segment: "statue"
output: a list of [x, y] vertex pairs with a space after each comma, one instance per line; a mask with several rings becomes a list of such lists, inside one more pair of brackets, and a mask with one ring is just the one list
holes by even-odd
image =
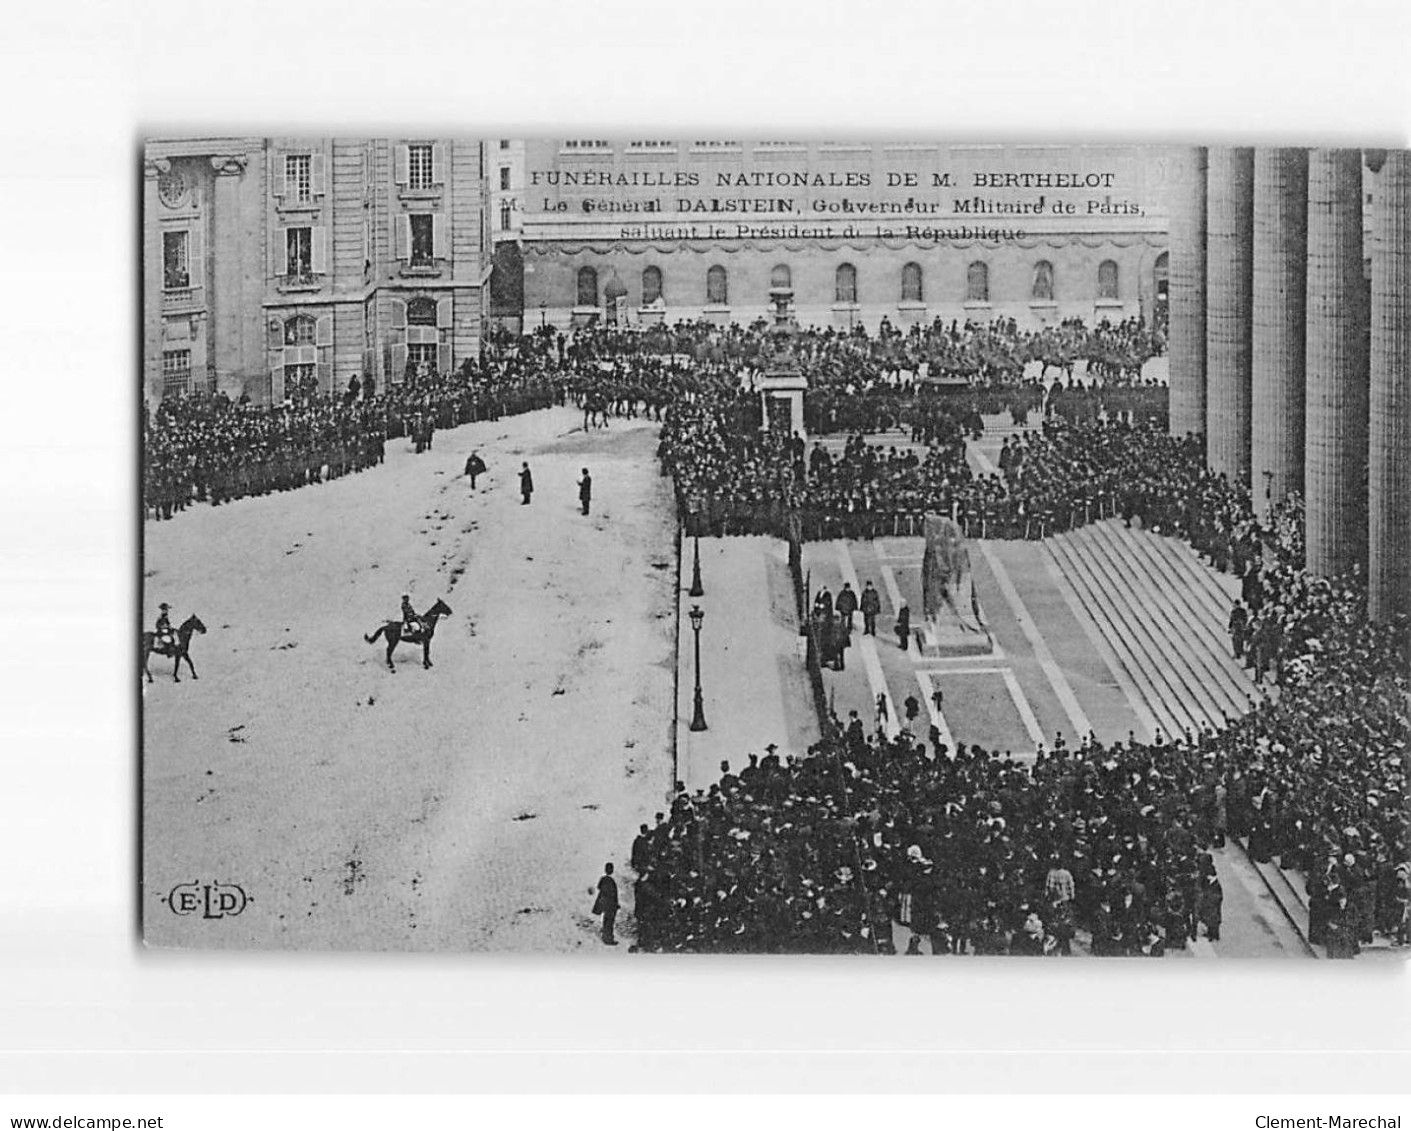
[[942, 634], [937, 630], [957, 626], [966, 633], [978, 633], [984, 631], [974, 614], [975, 606], [969, 556], [959, 525], [950, 518], [932, 513], [925, 516], [923, 527], [925, 542], [922, 573], [923, 609], [926, 632], [933, 640]]

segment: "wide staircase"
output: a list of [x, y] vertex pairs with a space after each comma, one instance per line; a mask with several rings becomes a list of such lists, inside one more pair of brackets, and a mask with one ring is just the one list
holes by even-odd
[[[1185, 542], [1125, 526], [1121, 519], [1110, 519], [1046, 540], [1044, 545], [1079, 604], [1093, 621], [1131, 689], [1144, 705], [1152, 722], [1169, 738], [1207, 726], [1218, 728], [1244, 713], [1265, 693], [1232, 656], [1227, 628], [1229, 611], [1239, 595], [1239, 580], [1206, 566]], [[1308, 945], [1309, 898], [1302, 875], [1272, 862], [1258, 862], [1246, 857], [1314, 954], [1323, 955], [1323, 947]], [[1379, 937], [1364, 953], [1392, 954], [1389, 940]]]
[[1119, 518], [1092, 524], [1046, 541], [1045, 545], [1157, 725], [1169, 739], [1210, 726], [1217, 728], [1248, 711], [1260, 689], [1231, 653], [1227, 628], [1230, 610], [1238, 594], [1238, 580], [1209, 569], [1184, 542], [1126, 527]]

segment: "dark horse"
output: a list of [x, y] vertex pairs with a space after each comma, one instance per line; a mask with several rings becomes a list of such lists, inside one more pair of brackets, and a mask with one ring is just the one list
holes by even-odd
[[149, 683], [154, 680], [149, 667], [150, 655], [155, 654], [175, 657], [173, 680], [179, 682], [179, 671], [182, 660], [186, 660], [193, 679], [198, 678], [189, 654], [189, 645], [193, 633], [206, 634], [207, 628], [195, 614], [189, 617], [177, 628], [174, 641], [170, 643], [158, 643], [155, 631], [145, 631], [142, 635], [143, 670]]
[[430, 645], [438, 620], [442, 617], [451, 615], [452, 609], [440, 599], [425, 613], [419, 616], [421, 631], [403, 636], [403, 622], [398, 620], [387, 621], [373, 633], [364, 637], [365, 641], [370, 644], [375, 643], [380, 637], [386, 640], [386, 660], [389, 670], [396, 672], [392, 660], [393, 652], [398, 643], [421, 644], [423, 649], [423, 666], [428, 669], [433, 666], [429, 655]]

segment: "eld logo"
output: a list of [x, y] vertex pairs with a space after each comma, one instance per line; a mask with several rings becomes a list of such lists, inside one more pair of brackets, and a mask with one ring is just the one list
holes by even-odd
[[210, 920], [238, 916], [244, 911], [249, 900], [242, 888], [238, 884], [193, 882], [176, 885], [165, 898], [171, 911], [178, 916], [187, 916], [199, 913], [201, 918]]

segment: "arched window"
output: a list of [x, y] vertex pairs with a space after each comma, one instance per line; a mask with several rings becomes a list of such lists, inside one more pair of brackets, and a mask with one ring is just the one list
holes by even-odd
[[581, 307], [596, 307], [598, 303], [598, 278], [596, 270], [588, 265], [579, 269], [577, 276], [577, 305]]
[[838, 267], [835, 274], [835, 299], [836, 303], [853, 304], [857, 303], [857, 294], [856, 271], [852, 265], [845, 263]]
[[902, 271], [901, 288], [901, 298], [903, 302], [912, 302], [919, 303], [923, 301], [923, 275], [921, 266], [913, 261], [904, 265]]
[[311, 345], [315, 343], [316, 325], [316, 319], [309, 315], [297, 315], [284, 322], [284, 341], [286, 346]]
[[1118, 264], [1112, 260], [1104, 260], [1098, 267], [1098, 299], [1116, 300], [1119, 296], [1119, 271]]
[[662, 274], [659, 268], [654, 266], [649, 266], [643, 270], [641, 282], [642, 288], [642, 306], [650, 306], [663, 301], [662, 280]]
[[1054, 298], [1054, 276], [1052, 263], [1046, 261], [1039, 261], [1035, 266], [1031, 296], [1034, 301], [1051, 302]]
[[408, 325], [425, 326], [435, 326], [437, 322], [437, 308], [435, 299], [424, 296], [419, 296], [409, 300], [407, 304], [407, 321]]
[[708, 305], [728, 305], [728, 277], [726, 269], [719, 265], [714, 265], [708, 269], [706, 280], [707, 291], [706, 300]]
[[786, 289], [792, 287], [791, 278], [791, 268], [786, 264], [779, 264], [772, 269], [770, 277], [770, 289]]
[[967, 302], [984, 303], [989, 302], [989, 281], [987, 264], [982, 261], [975, 261], [970, 264], [967, 270]]

